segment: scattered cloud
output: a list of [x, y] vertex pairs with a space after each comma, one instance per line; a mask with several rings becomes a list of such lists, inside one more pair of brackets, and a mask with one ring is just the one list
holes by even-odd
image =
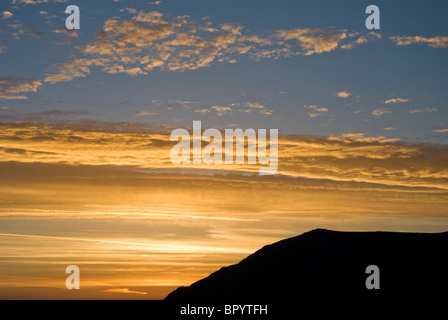
[[9, 107], [5, 106], [1, 106], [3, 107], [0, 107], [0, 110], [9, 110]]
[[292, 40], [297, 40], [300, 46], [304, 51], [303, 55], [309, 55], [316, 54], [333, 51], [338, 47], [341, 41], [347, 37], [346, 32], [330, 31], [323, 29], [313, 29], [309, 28], [301, 29], [297, 28], [290, 30], [282, 30], [278, 31], [278, 37], [285, 41]]
[[350, 97], [352, 94], [350, 92], [346, 91], [341, 91], [336, 93], [337, 97], [344, 98], [344, 99]]
[[0, 79], [0, 99], [6, 99], [10, 100], [15, 99], [27, 99], [27, 97], [20, 94], [26, 92], [37, 92], [38, 87], [42, 85], [41, 81], [34, 79], [30, 79], [11, 77], [4, 77]]
[[415, 44], [425, 44], [431, 47], [436, 48], [443, 48], [448, 47], [448, 36], [425, 37], [419, 36], [393, 36], [389, 38], [398, 46], [405, 46]]
[[314, 118], [318, 116], [320, 116], [324, 113], [328, 112], [328, 109], [324, 107], [320, 107], [316, 105], [304, 105], [304, 108], [309, 109], [308, 113], [309, 117]]
[[53, 83], [69, 81], [77, 77], [86, 76], [90, 71], [90, 66], [99, 66], [104, 71], [112, 74], [123, 73], [133, 76], [146, 74], [156, 68], [171, 71], [193, 70], [208, 66], [218, 58], [222, 57], [231, 44], [235, 43], [241, 27], [230, 25], [222, 25], [219, 32], [212, 33], [199, 29], [196, 25], [183, 16], [175, 18], [164, 18], [163, 14], [157, 11], [149, 12], [139, 11], [137, 15], [131, 20], [122, 21], [117, 18], [107, 19], [102, 30], [96, 38], [81, 49], [84, 58], [76, 58], [70, 62], [55, 65], [55, 73], [47, 75], [46, 81]]
[[435, 112], [439, 109], [435, 108], [431, 108], [427, 107], [428, 108], [418, 109], [413, 109], [409, 111], [411, 114], [418, 113], [428, 113]]
[[222, 116], [226, 114], [230, 114], [232, 111], [232, 109], [230, 107], [226, 106], [213, 106], [210, 108], [214, 110], [218, 113], [216, 114], [221, 117]]
[[393, 127], [392, 127], [387, 127], [382, 129], [385, 131], [393, 131], [397, 129]]
[[137, 12], [137, 10], [133, 8], [125, 8], [118, 10], [121, 12], [126, 12], [134, 14], [138, 13]]
[[259, 103], [255, 102], [248, 102], [244, 104], [242, 104], [238, 103], [233, 105], [237, 105], [241, 107], [243, 107], [238, 110], [241, 112], [246, 113], [250, 113], [257, 112], [264, 115], [271, 115], [275, 112], [271, 109], [265, 109], [267, 108], [263, 105]]
[[254, 102], [250, 102], [246, 103], [246, 106], [249, 108], [258, 109], [262, 109], [266, 108], [262, 105], [258, 103]]
[[14, 15], [9, 11], [3, 11], [1, 14], [1, 20], [5, 20], [10, 18]]
[[435, 129], [437, 130], [432, 130], [433, 132], [442, 133], [448, 132], [448, 129]]
[[47, 75], [44, 82], [48, 82], [52, 84], [57, 83], [70, 81], [78, 77], [83, 77], [87, 76], [90, 72], [90, 67], [95, 64], [100, 65], [102, 64], [101, 60], [91, 59], [85, 59], [81, 58], [79, 59], [75, 59], [69, 62], [60, 63], [53, 65], [53, 67], [57, 73]]
[[349, 33], [345, 30], [335, 30], [328, 28], [297, 28], [290, 30], [280, 30], [277, 32], [277, 36], [284, 41], [297, 40], [303, 51], [301, 52], [296, 52], [296, 54], [310, 55], [315, 54], [319, 54], [336, 50], [338, 48], [347, 49], [351, 49], [357, 46], [372, 40], [380, 39], [381, 35], [374, 32], [364, 33], [365, 34], [357, 33]]
[[386, 104], [395, 103], [404, 103], [410, 101], [409, 99], [397, 98], [392, 98], [383, 102]]
[[379, 109], [375, 109], [372, 113], [372, 115], [373, 115], [377, 117], [381, 117], [383, 115], [389, 113], [393, 113], [387, 108], [377, 108]]
[[58, 34], [62, 34], [66, 36], [67, 37], [61, 40], [55, 42], [57, 43], [64, 44], [69, 44], [71, 43], [78, 38], [78, 34], [77, 30], [73, 29], [74, 30], [69, 30], [65, 27], [62, 27], [62, 26], [53, 30], [53, 32]]
[[400, 141], [402, 139], [396, 138], [387, 138], [383, 136], [369, 136], [368, 137], [366, 133], [345, 133], [338, 137], [336, 137], [332, 136], [328, 138], [329, 140], [346, 141], [348, 140], [351, 141], [367, 143], [388, 143]]
[[[361, 45], [368, 42], [369, 41], [379, 39], [383, 38], [382, 37], [382, 35], [378, 33], [374, 32], [369, 32], [369, 33], [359, 36], [357, 39], [349, 43], [345, 44], [340, 47], [343, 49], [352, 49], [357, 46]], [[358, 33], [355, 33], [351, 35], [353, 37], [359, 35]]]
[[[125, 8], [121, 10], [134, 14], [132, 18], [125, 20], [115, 17], [106, 20], [102, 31], [97, 34], [96, 38], [84, 46], [79, 48], [79, 52], [72, 61], [54, 65], [53, 72], [47, 75], [45, 81], [52, 83], [69, 81], [77, 77], [83, 77], [90, 73], [90, 67], [99, 67], [105, 72], [113, 74], [124, 73], [132, 76], [145, 75], [152, 70], [177, 71], [194, 70], [210, 66], [215, 62], [230, 63], [236, 63], [239, 56], [245, 55], [257, 60], [270, 58], [275, 59], [297, 55], [310, 55], [333, 51], [338, 48], [344, 39], [352, 39], [360, 36], [360, 34], [349, 34], [344, 31], [336, 31], [323, 28], [319, 29], [304, 29], [282, 30], [265, 35], [246, 35], [242, 26], [231, 24], [214, 25], [209, 21], [196, 22], [186, 16], [170, 17], [157, 11], [148, 12], [135, 10], [130, 8]], [[77, 69], [74, 75], [70, 76], [68, 70]]]
[[39, 14], [44, 15], [48, 15], [48, 12], [47, 11], [43, 11], [43, 10], [39, 12]]
[[145, 111], [142, 111], [134, 115], [134, 117], [153, 116], [158, 115], [158, 113], [151, 111], [147, 110], [143, 110]]
[[204, 114], [210, 113], [211, 112], [210, 109], [204, 108], [202, 109], [198, 109], [194, 110], [195, 113]]
[[260, 111], [261, 114], [268, 115], [272, 115], [274, 111], [271, 109], [264, 109]]

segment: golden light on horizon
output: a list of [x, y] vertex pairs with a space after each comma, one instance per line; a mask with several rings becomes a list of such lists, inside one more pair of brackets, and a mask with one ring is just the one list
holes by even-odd
[[[15, 125], [3, 130], [0, 149], [2, 155], [0, 189], [2, 197], [0, 216], [0, 246], [3, 251], [0, 281], [2, 287], [34, 287], [63, 288], [65, 275], [62, 271], [66, 265], [76, 264], [81, 267], [84, 287], [95, 293], [95, 297], [114, 294], [119, 295], [148, 297], [145, 292], [151, 293], [150, 297], [162, 298], [170, 287], [189, 284], [227, 265], [233, 264], [265, 245], [316, 228], [351, 230], [441, 231], [448, 221], [448, 171], [444, 160], [448, 155], [448, 149], [426, 145], [412, 145], [386, 139], [366, 137], [362, 134], [332, 137], [279, 136], [279, 174], [272, 176], [258, 176], [258, 165], [173, 165], [169, 158], [171, 143], [168, 134], [158, 133], [106, 132], [60, 129], [48, 126], [25, 127]], [[168, 288], [154, 291], [148, 287]]]

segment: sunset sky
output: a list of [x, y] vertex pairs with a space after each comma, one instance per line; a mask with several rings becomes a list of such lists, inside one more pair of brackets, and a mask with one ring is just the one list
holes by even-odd
[[[161, 299], [177, 286], [188, 285], [229, 264], [233, 264], [267, 244], [317, 228], [364, 231], [369, 230], [436, 232], [448, 231], [448, 19], [448, 4], [441, 1], [375, 1], [381, 11], [381, 30], [367, 30], [365, 9], [372, 1], [164, 0], [160, 1], [120, 0], [3, 0], [0, 9], [0, 297], [119, 298]], [[170, 133], [177, 128], [191, 129], [194, 120], [201, 120], [203, 128], [279, 129], [277, 175], [259, 176], [260, 165], [172, 165]], [[74, 264], [81, 269], [81, 289], [73, 293], [65, 289], [65, 267]], [[65, 29], [66, 6], [78, 4], [81, 14], [81, 30]]]

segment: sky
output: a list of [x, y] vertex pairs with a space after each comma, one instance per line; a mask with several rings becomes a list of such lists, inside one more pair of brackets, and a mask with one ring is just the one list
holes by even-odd
[[[377, 230], [427, 232], [439, 232], [448, 230], [448, 97], [446, 88], [448, 41], [446, 13], [448, 5], [441, 1], [375, 1], [380, 10], [380, 30], [368, 30], [365, 25], [367, 1], [219, 1], [181, 0], [145, 1], [136, 0], [68, 1], [60, 0], [7, 0], [0, 2], [0, 298], [22, 297], [106, 298], [161, 299], [177, 286], [190, 284], [226, 265], [235, 263], [264, 245], [317, 228], [344, 230]], [[204, 128], [279, 129], [277, 175], [259, 176], [260, 164], [209, 165], [173, 164], [170, 159], [171, 133], [176, 128], [190, 129], [198, 119]], [[81, 267], [81, 290], [65, 290], [65, 267], [73, 264]], [[66, 30], [66, 6], [77, 5], [80, 9], [80, 30]]]

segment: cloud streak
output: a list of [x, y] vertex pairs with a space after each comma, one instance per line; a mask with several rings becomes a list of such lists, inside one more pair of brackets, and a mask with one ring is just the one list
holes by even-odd
[[[440, 187], [448, 189], [448, 170], [445, 159], [448, 155], [447, 146], [417, 145], [401, 143], [396, 139], [379, 136], [374, 137], [361, 133], [351, 133], [337, 137], [317, 138], [302, 136], [284, 136], [279, 138], [279, 174], [289, 176], [299, 176], [317, 179], [326, 179], [388, 184], [392, 185]], [[29, 163], [37, 162], [53, 164], [110, 165], [128, 167], [162, 169], [174, 169], [179, 167], [172, 165], [169, 157], [172, 146], [169, 133], [148, 133], [147, 125], [136, 132], [102, 131], [92, 131], [92, 128], [102, 128], [102, 124], [98, 123], [87, 129], [65, 127], [60, 129], [46, 125], [14, 124], [5, 124], [1, 125], [0, 152], [3, 161], [15, 161]], [[192, 165], [181, 168], [188, 169], [215, 170], [258, 173], [258, 166], [243, 165], [220, 166]], [[446, 132], [445, 128], [434, 132]]]
[[448, 47], [448, 36], [425, 37], [421, 36], [393, 36], [389, 38], [398, 46], [406, 46], [414, 44], [424, 44], [430, 47], [435, 48], [443, 48]]
[[428, 108], [417, 109], [413, 109], [408, 112], [412, 114], [419, 113], [430, 113], [438, 111], [438, 109], [436, 108], [432, 108], [426, 107]]
[[384, 115], [384, 114], [393, 113], [387, 108], [378, 108], [374, 110], [373, 109], [372, 115], [376, 117], [380, 117]]
[[404, 103], [410, 101], [409, 99], [397, 98], [393, 98], [389, 99], [385, 101], [384, 100], [384, 104], [397, 103]]
[[0, 99], [15, 100], [20, 100], [27, 99], [26, 95], [22, 95], [22, 93], [33, 92], [37, 92], [37, 90], [42, 84], [40, 80], [34, 79], [29, 79], [13, 77], [4, 77], [0, 79]]

